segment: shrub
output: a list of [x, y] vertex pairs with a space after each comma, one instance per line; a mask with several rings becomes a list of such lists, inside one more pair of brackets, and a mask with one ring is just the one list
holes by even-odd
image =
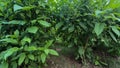
[[73, 47], [77, 48], [77, 51], [74, 53], [77, 55], [76, 59], [82, 59], [83, 64], [85, 61], [86, 63], [86, 59], [88, 60], [89, 58], [89, 61], [94, 63], [97, 65], [102, 64], [107, 65], [101, 61], [103, 57], [96, 53], [100, 53], [102, 55], [106, 56], [106, 54], [110, 56], [119, 56], [120, 54], [120, 45], [119, 47], [120, 41], [120, 37], [119, 21], [120, 23], [119, 14], [119, 5], [120, 1], [116, 0], [109, 0], [111, 1], [105, 0], [94, 0], [96, 1], [90, 0], [87, 1], [83, 0], [64, 0], [62, 1], [58, 1], [55, 6], [57, 7], [52, 11], [54, 12], [53, 15], [56, 20], [57, 18], [57, 23], [55, 26], [55, 27], [58, 31], [58, 34], [61, 38], [63, 42], [62, 43], [63, 45], [67, 45], [69, 47]]
[[44, 1], [39, 0], [15, 0], [17, 1], [11, 0], [8, 1], [2, 0], [0, 2], [0, 45], [0, 68], [37, 68], [41, 68], [44, 63], [45, 65], [45, 62], [47, 58], [50, 55], [56, 55], [57, 57], [58, 53], [56, 51], [50, 48], [53, 44], [55, 40], [54, 39], [53, 35], [51, 32], [52, 24], [49, 18], [49, 6], [46, 5]]
[[120, 41], [120, 30], [119, 21], [120, 23], [119, 5], [120, 1], [116, 0], [87, 0], [89, 1], [81, 0], [45, 0], [47, 1], [41, 0], [17, 0], [15, 1], [11, 0], [7, 1], [5, 0], [1, 0], [0, 3], [0, 44], [1, 42], [0, 49], [0, 61], [1, 61], [0, 65], [2, 68], [6, 68], [10, 67], [19, 68], [22, 66], [25, 68], [35, 68], [33, 67], [38, 66], [37, 68], [43, 64], [44, 64], [47, 57], [49, 57], [49, 54], [54, 55], [59, 55], [56, 51], [52, 49], [52, 45], [64, 45], [68, 47], [74, 47], [76, 49], [75, 56], [76, 54], [76, 59], [81, 59], [83, 63], [87, 61], [93, 62], [96, 66], [101, 64], [108, 65], [102, 61], [102, 58], [107, 55], [112, 56], [119, 56], [120, 54], [120, 45], [119, 47]]

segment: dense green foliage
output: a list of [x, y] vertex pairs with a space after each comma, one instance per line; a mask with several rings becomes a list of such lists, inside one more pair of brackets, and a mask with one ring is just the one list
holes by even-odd
[[119, 10], [120, 6], [120, 1], [116, 0], [87, 0], [89, 1], [81, 0], [76, 0], [72, 1], [68, 0], [63, 0], [65, 1], [59, 1], [56, 4], [57, 7], [52, 11], [56, 13], [53, 13], [55, 17], [55, 21], [57, 17], [57, 23], [55, 27], [55, 28], [59, 28], [58, 32], [58, 36], [60, 36], [62, 40], [63, 45], [68, 45], [66, 46], [74, 48], [73, 47], [77, 48], [75, 54], [76, 55], [77, 55], [76, 59], [82, 58], [82, 62], [86, 62], [86, 59], [89, 59], [89, 61], [95, 63], [95, 65], [99, 65], [101, 64], [108, 65], [101, 61], [103, 57], [108, 56], [119, 56], [120, 54], [120, 24], [119, 26], [120, 18], [119, 20], [120, 14]]
[[[40, 68], [41, 65], [45, 63], [46, 59], [50, 55], [58, 55], [58, 53], [51, 47], [54, 45], [56, 46], [57, 44], [69, 47], [73, 47], [77, 49], [76, 50], [75, 54], [77, 60], [81, 59], [83, 63], [87, 61], [89, 58], [89, 62], [95, 63], [97, 65], [102, 64], [106, 65], [102, 60], [103, 56], [107, 55], [112, 56], [120, 56], [120, 18], [120, 1], [118, 0], [86, 0], [88, 1], [82, 0], [48, 0], [44, 1], [40, 0], [8, 0], [10, 1], [4, 0], [0, 0], [0, 68], [20, 68], [21, 66], [25, 68]], [[100, 53], [102, 56], [96, 53]]]
[[6, 1], [4, 0], [0, 2], [1, 19], [0, 24], [0, 45], [0, 68], [41, 68], [40, 66], [45, 63], [46, 59], [49, 55], [58, 55], [58, 53], [54, 50], [49, 47], [52, 46], [54, 42], [54, 36], [51, 30], [53, 28], [51, 28], [52, 26], [49, 20], [49, 10], [47, 5], [43, 4], [43, 1], [28, 0], [24, 1], [20, 0], [12, 1]]

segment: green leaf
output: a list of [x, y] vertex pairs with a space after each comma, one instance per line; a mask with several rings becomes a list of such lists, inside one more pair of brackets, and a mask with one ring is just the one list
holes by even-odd
[[25, 60], [25, 64], [28, 64], [29, 60], [27, 57]]
[[7, 24], [18, 25], [16, 24], [20, 25], [23, 25], [27, 22], [23, 21], [17, 20], [11, 20], [13, 21], [5, 22], [3, 20], [2, 24]]
[[5, 42], [13, 44], [18, 44], [18, 41], [15, 39], [9, 38], [4, 39], [0, 40], [0, 42]]
[[108, 4], [103, 8], [107, 9], [111, 9], [109, 8], [115, 9], [120, 7], [120, 1], [118, 0], [109, 0]]
[[49, 54], [57, 56], [60, 54], [56, 53], [58, 52], [52, 49], [49, 49]]
[[44, 51], [47, 56], [49, 52], [49, 49], [45, 49]]
[[117, 41], [117, 40], [115, 36], [112, 32], [109, 31], [109, 33], [112, 38], [116, 43]]
[[25, 47], [24, 50], [27, 51], [33, 51], [37, 50], [37, 47], [33, 46], [27, 46], [29, 47]]
[[17, 63], [16, 62], [12, 62], [12, 64], [11, 62], [12, 68], [17, 68]]
[[79, 47], [78, 52], [80, 55], [81, 56], [83, 56], [85, 52], [84, 48], [83, 47]]
[[120, 32], [117, 28], [117, 26], [111, 26], [112, 30], [116, 35], [120, 36]]
[[0, 68], [8, 68], [8, 66], [9, 66], [7, 62], [4, 62], [0, 64]]
[[14, 6], [14, 11], [16, 11], [21, 9], [24, 8], [16, 4]]
[[64, 23], [60, 22], [56, 24], [55, 27], [57, 29], [59, 29], [63, 24]]
[[98, 37], [103, 31], [105, 29], [103, 28], [107, 25], [105, 23], [96, 23], [95, 26], [94, 30]]
[[49, 23], [46, 21], [41, 20], [39, 21], [38, 21], [40, 25], [42, 25], [44, 27], [50, 27], [51, 25], [51, 23]]
[[25, 36], [21, 41], [21, 44], [24, 45], [25, 45], [26, 42], [31, 43], [31, 38]]
[[1, 14], [0, 12], [0, 16], [3, 16], [2, 12]]
[[21, 10], [26, 10], [26, 11], [31, 9], [35, 7], [36, 6], [25, 6], [23, 7], [19, 5], [15, 4], [14, 7], [14, 11]]
[[28, 58], [32, 60], [35, 60], [35, 58], [33, 54], [28, 54]]
[[99, 61], [95, 61], [95, 65], [100, 65], [100, 62]]
[[34, 26], [30, 26], [32, 27], [27, 28], [27, 31], [30, 33], [34, 33], [34, 34], [38, 31], [38, 27]]
[[21, 65], [24, 61], [26, 56], [25, 53], [21, 53], [21, 54], [18, 61], [18, 65]]
[[68, 28], [68, 32], [73, 32], [75, 28], [73, 27], [75, 26], [72, 26]]
[[21, 9], [23, 10], [27, 10], [25, 11], [32, 9], [36, 7], [32, 5], [30, 6], [25, 6]]
[[87, 27], [84, 23], [80, 22], [79, 24], [81, 28], [82, 28], [86, 31], [87, 31]]
[[20, 48], [15, 47], [8, 49], [5, 53], [4, 58], [5, 60], [14, 53], [18, 51], [19, 49]]
[[99, 16], [105, 12], [98, 10], [97, 10], [95, 12], [96, 17], [101, 17]]
[[46, 48], [50, 47], [53, 43], [54, 40], [48, 40], [47, 42], [46, 40], [45, 48]]
[[41, 55], [41, 59], [42, 63], [45, 63], [46, 59], [46, 56], [43, 52]]
[[14, 33], [14, 35], [18, 37], [19, 35], [19, 30], [16, 30]]

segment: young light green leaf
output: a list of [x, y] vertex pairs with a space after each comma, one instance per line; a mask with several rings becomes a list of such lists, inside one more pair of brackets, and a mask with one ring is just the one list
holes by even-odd
[[27, 27], [27, 31], [30, 33], [34, 33], [34, 34], [38, 31], [38, 27], [36, 26], [32, 26], [28, 28]]
[[39, 21], [38, 21], [40, 25], [42, 25], [44, 27], [50, 27], [51, 25], [51, 23], [49, 23], [46, 21], [41, 20]]
[[15, 39], [9, 38], [4, 39], [0, 40], [0, 42], [5, 42], [13, 44], [18, 44], [18, 41]]
[[46, 56], [43, 52], [41, 55], [41, 59], [42, 63], [45, 63], [46, 59]]
[[16, 11], [21, 9], [24, 8], [16, 4], [14, 6], [14, 11]]
[[36, 59], [35, 58], [33, 54], [28, 54], [28, 58], [32, 60]]
[[116, 26], [111, 26], [112, 30], [116, 35], [120, 36], [120, 32], [117, 28]]
[[18, 61], [18, 65], [21, 65], [23, 63], [26, 56], [26, 54], [25, 53], [21, 53], [21, 54]]
[[101, 33], [102, 33], [106, 25], [105, 23], [96, 23], [94, 29], [94, 30], [98, 37]]
[[57, 56], [60, 54], [56, 53], [58, 52], [52, 49], [49, 49], [49, 54]]

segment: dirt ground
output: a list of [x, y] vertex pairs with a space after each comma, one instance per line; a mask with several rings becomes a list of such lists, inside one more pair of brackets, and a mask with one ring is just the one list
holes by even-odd
[[74, 59], [70, 58], [73, 57], [73, 53], [71, 52], [75, 52], [71, 50], [73, 49], [69, 49], [69, 51], [67, 47], [66, 49], [60, 49], [56, 50], [58, 51], [60, 55], [56, 57], [55, 56], [51, 56], [49, 60], [48, 58], [47, 64], [49, 64], [45, 67], [43, 68], [120, 68], [120, 56], [118, 59], [114, 58], [116, 59], [112, 58], [114, 59], [110, 58], [111, 59], [107, 58], [105, 59], [109, 59], [108, 62], [108, 66], [106, 67], [95, 66], [95, 65], [88, 63], [86, 65], [82, 65], [82, 64]]
[[73, 60], [68, 57], [64, 56], [60, 56], [56, 57], [52, 57], [47, 63], [48, 63], [48, 66], [44, 68], [101, 68], [103, 67], [94, 66], [90, 64], [84, 65], [84, 66], [77, 62], [78, 61]]

